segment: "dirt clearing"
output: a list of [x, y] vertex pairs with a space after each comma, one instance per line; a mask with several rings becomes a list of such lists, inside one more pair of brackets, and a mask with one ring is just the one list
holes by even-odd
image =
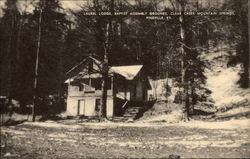
[[[152, 158], [167, 157], [172, 154], [179, 155], [183, 158], [185, 157], [200, 158], [208, 157], [212, 158], [219, 157], [228, 157], [235, 158], [250, 157], [250, 148], [249, 119], [244, 120], [237, 120], [221, 122], [203, 122], [193, 121], [189, 123], [169, 124], [163, 124], [129, 123], [125, 124], [121, 123], [86, 123], [79, 125], [69, 125], [52, 121], [48, 122], [40, 122], [32, 123], [28, 122], [15, 126], [1, 127], [1, 150], [1, 158], [88, 158], [92, 157], [97, 158], [143, 158], [141, 157]], [[224, 126], [218, 126], [218, 124]]]

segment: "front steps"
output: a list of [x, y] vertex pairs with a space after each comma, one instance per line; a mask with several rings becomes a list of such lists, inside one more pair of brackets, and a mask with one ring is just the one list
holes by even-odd
[[[119, 122], [132, 122], [137, 119], [141, 117], [145, 111], [149, 109], [154, 105], [155, 101], [144, 102], [132, 101], [128, 101], [124, 107], [125, 108], [121, 108], [121, 112], [117, 113], [117, 116], [111, 117], [107, 119], [108, 121]], [[97, 117], [92, 117], [78, 116], [77, 119], [79, 123], [84, 122], [100, 122], [104, 120]], [[123, 105], [125, 103], [123, 102], [119, 103]]]
[[113, 120], [115, 122], [131, 122], [135, 120], [136, 118], [137, 120], [137, 116], [140, 111], [142, 108], [143, 107], [129, 107], [125, 110], [125, 114], [124, 112], [123, 116], [119, 117], [114, 117]]

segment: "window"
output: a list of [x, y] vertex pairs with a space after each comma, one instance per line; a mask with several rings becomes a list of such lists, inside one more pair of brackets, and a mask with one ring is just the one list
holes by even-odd
[[84, 90], [84, 85], [82, 84], [79, 85], [79, 90], [80, 92]]
[[92, 83], [92, 79], [88, 78], [89, 79], [84, 79], [82, 80], [84, 87], [84, 92], [87, 93], [94, 93], [94, 88], [91, 87]]
[[90, 79], [83, 79], [82, 81], [85, 85], [89, 85]]
[[95, 102], [95, 111], [99, 112], [101, 103], [101, 100], [97, 98]]
[[[102, 78], [98, 78], [96, 79], [92, 79], [92, 81], [91, 86], [95, 88], [95, 90], [101, 90], [102, 88]], [[107, 89], [110, 90], [111, 88], [111, 78], [108, 78], [107, 81]]]
[[88, 72], [89, 74], [93, 72], [93, 64], [94, 63], [90, 62], [88, 64]]
[[98, 79], [92, 79], [92, 84], [91, 82], [92, 86], [93, 88], [94, 86], [95, 90], [101, 90], [101, 86], [102, 82], [101, 78], [96, 78]]

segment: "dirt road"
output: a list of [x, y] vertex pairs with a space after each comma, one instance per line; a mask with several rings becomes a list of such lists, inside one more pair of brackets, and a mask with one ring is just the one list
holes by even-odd
[[187, 157], [198, 158], [215, 158], [222, 157], [239, 158], [250, 157], [250, 148], [249, 119], [243, 120], [212, 123], [200, 122], [196, 122], [176, 124], [147, 124], [137, 123], [126, 124], [106, 123], [102, 124], [96, 123], [90, 123], [78, 125], [72, 125], [55, 122], [43, 122], [31, 123], [29, 122], [15, 126], [1, 127], [1, 157], [4, 158], [91, 158], [140, 158], [144, 157], [149, 158], [154, 158], [167, 157], [172, 154], [179, 155], [183, 158]]

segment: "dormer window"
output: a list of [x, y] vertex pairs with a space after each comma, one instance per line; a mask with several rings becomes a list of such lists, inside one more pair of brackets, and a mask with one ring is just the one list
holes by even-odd
[[94, 63], [90, 62], [88, 64], [88, 72], [89, 74], [93, 72], [93, 64]]

